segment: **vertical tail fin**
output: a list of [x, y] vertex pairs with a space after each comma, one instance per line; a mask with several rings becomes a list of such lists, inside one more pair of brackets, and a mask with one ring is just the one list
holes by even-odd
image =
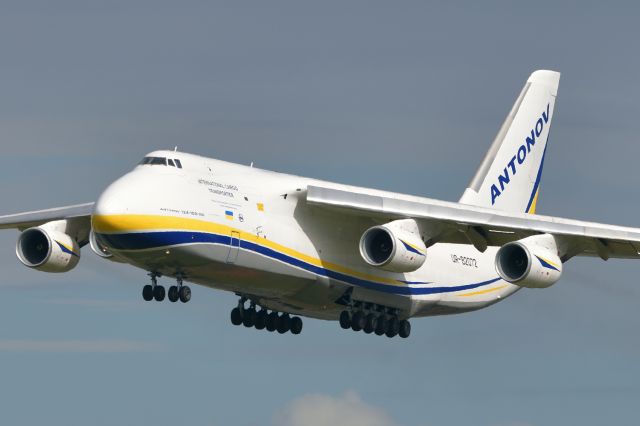
[[541, 177], [560, 76], [560, 72], [540, 70], [531, 74], [470, 184], [460, 200], [461, 203], [494, 208], [505, 211], [535, 213], [540, 186]]

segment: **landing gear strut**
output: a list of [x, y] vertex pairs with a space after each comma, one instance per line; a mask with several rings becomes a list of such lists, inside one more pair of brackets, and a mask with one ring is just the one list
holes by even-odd
[[184, 303], [187, 303], [191, 298], [191, 291], [189, 287], [183, 285], [183, 277], [179, 273], [176, 277], [177, 285], [169, 287], [168, 297], [171, 302], [176, 302], [179, 300]]
[[248, 328], [252, 327], [258, 330], [265, 329], [270, 332], [277, 331], [280, 335], [289, 332], [296, 335], [301, 333], [303, 327], [303, 323], [302, 319], [296, 316], [291, 317], [288, 313], [279, 313], [275, 311], [270, 312], [265, 308], [260, 306], [260, 310], [256, 310], [257, 303], [251, 300], [249, 308], [245, 308], [245, 303], [249, 300], [244, 296], [239, 299], [238, 306], [232, 309], [230, 317], [232, 324], [238, 326], [241, 324]]
[[151, 284], [145, 285], [142, 292], [143, 298], [146, 301], [150, 301], [154, 299], [157, 301], [161, 301], [164, 300], [165, 294], [165, 290], [163, 286], [157, 284], [157, 278], [161, 275], [150, 271], [149, 275], [151, 279]]

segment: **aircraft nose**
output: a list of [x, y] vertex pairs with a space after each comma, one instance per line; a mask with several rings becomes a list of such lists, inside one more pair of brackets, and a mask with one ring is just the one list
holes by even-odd
[[100, 233], [106, 233], [117, 232], [123, 230], [124, 223], [123, 219], [129, 212], [131, 205], [127, 200], [131, 193], [132, 182], [130, 178], [125, 176], [114, 182], [106, 188], [95, 203], [92, 218], [92, 227], [95, 232]]

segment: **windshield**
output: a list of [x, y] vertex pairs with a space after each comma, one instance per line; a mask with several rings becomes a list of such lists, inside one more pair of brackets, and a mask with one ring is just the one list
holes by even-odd
[[158, 165], [169, 166], [173, 167], [182, 168], [182, 163], [177, 159], [168, 159], [164, 157], [144, 157], [139, 163], [139, 165]]

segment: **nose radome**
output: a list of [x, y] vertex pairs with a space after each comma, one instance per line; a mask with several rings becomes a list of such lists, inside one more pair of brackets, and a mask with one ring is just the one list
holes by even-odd
[[99, 197], [94, 206], [94, 210], [92, 216], [92, 226], [95, 232], [101, 233], [118, 232], [123, 225], [122, 220], [123, 216], [128, 214], [132, 205], [132, 199], [135, 203], [135, 183], [131, 176], [126, 175], [108, 186]]

